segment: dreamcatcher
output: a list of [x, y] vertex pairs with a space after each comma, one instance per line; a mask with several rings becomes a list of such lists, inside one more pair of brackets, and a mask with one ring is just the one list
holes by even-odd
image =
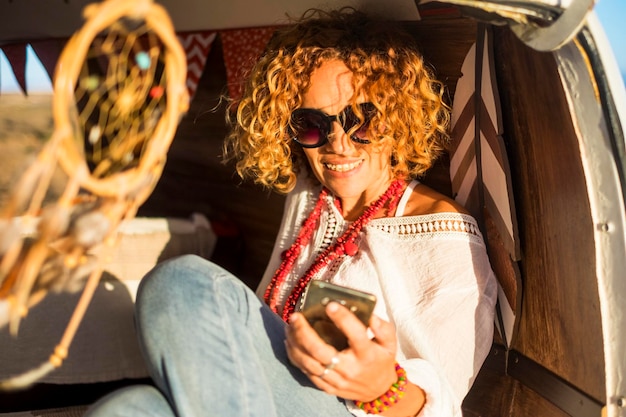
[[[186, 83], [186, 56], [175, 35], [172, 24], [165, 10], [150, 0], [108, 0], [84, 8], [85, 24], [69, 41], [61, 55], [55, 73], [53, 103], [54, 132], [34, 163], [22, 176], [0, 218], [0, 327], [8, 325], [12, 334], [16, 334], [21, 318], [50, 291], [83, 291], [62, 338], [48, 361], [37, 368], [1, 383], [0, 388], [11, 389], [29, 385], [61, 364], [98, 283], [108, 256], [115, 247], [119, 223], [134, 217], [139, 207], [149, 196], [162, 172], [167, 152], [181, 117], [188, 107]], [[67, 177], [62, 194], [51, 203], [47, 203], [52, 174], [60, 169]], [[34, 229], [33, 235], [24, 233], [28, 229]]]

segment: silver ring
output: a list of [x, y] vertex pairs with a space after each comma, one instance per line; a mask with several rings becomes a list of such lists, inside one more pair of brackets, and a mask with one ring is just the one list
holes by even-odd
[[325, 367], [325, 372], [333, 369], [338, 365], [340, 361], [337, 355], [336, 355], [332, 357], [330, 363], [328, 363]]
[[331, 358], [330, 362], [326, 365], [325, 366], [323, 372], [319, 375], [317, 376], [321, 379], [322, 379], [332, 370], [338, 365], [340, 361], [337, 354]]

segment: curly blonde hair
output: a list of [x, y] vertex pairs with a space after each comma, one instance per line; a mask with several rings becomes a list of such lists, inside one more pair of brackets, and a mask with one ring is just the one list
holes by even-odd
[[281, 193], [287, 193], [294, 187], [297, 173], [302, 169], [309, 169], [301, 147], [291, 139], [289, 126], [291, 112], [302, 105], [303, 97], [309, 86], [312, 72], [324, 62], [331, 60], [341, 60], [353, 73], [353, 108], [359, 95], [374, 104], [378, 111], [371, 121], [368, 136], [373, 143], [392, 142], [391, 162], [393, 173], [398, 178], [412, 178], [420, 176], [430, 167], [443, 150], [448, 137], [449, 109], [443, 100], [444, 86], [434, 76], [432, 71], [425, 63], [412, 38], [389, 24], [371, 19], [362, 12], [349, 8], [340, 10], [327, 12], [312, 10], [306, 13], [301, 20], [276, 32], [248, 78], [242, 96], [229, 120], [232, 127], [224, 146], [226, 160], [237, 159], [236, 168], [239, 175]]

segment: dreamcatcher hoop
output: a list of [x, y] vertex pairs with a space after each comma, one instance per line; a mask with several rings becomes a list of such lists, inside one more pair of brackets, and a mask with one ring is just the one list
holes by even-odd
[[[148, 198], [161, 175], [169, 148], [182, 115], [188, 108], [186, 55], [175, 34], [173, 26], [165, 9], [150, 0], [107, 0], [84, 8], [85, 24], [68, 42], [59, 59], [55, 73], [53, 99], [54, 132], [39, 154], [36, 161], [22, 176], [0, 218], [0, 327], [7, 323], [11, 332], [16, 335], [21, 318], [50, 291], [75, 291], [85, 286], [65, 331], [49, 360], [37, 368], [0, 383], [0, 389], [13, 389], [28, 386], [61, 365], [98, 284], [104, 267], [116, 243], [118, 227], [122, 221], [133, 218], [141, 204]], [[53, 174], [58, 167], [69, 178], [62, 194], [54, 203], [43, 206]], [[35, 236], [26, 236], [22, 230], [33, 226], [36, 230]], [[87, 156], [86, 147], [92, 150]]]
[[[163, 161], [180, 120], [180, 114], [188, 110], [188, 94], [186, 88], [186, 55], [175, 34], [173, 26], [166, 11], [151, 0], [109, 0], [99, 4], [93, 4], [86, 7], [84, 14], [88, 20], [78, 34], [72, 37], [61, 55], [55, 78], [55, 84], [53, 102], [53, 115], [55, 126], [70, 127], [67, 109], [73, 106], [69, 99], [76, 87], [82, 65], [81, 61], [74, 56], [86, 56], [93, 39], [105, 28], [109, 27], [124, 17], [133, 17], [144, 19], [147, 25], [164, 43], [166, 50], [165, 65], [168, 70], [168, 84], [166, 88], [170, 97], [168, 101], [167, 117], [163, 117], [159, 122], [155, 136], [167, 138], [171, 140], [151, 141], [138, 167], [111, 178], [97, 179], [90, 175], [84, 157], [76, 152], [76, 147], [72, 146], [66, 147], [61, 155], [60, 161], [66, 172], [79, 172], [82, 187], [102, 195], [113, 196], [124, 194], [123, 191], [141, 188], [143, 180], [138, 173], [149, 172], [152, 167], [160, 166]], [[68, 143], [65, 136], [72, 133], [65, 129], [59, 129], [58, 133], [64, 143]]]

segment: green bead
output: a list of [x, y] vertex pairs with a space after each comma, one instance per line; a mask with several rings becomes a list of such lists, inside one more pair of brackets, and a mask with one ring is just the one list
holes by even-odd
[[91, 92], [97, 89], [98, 86], [100, 81], [99, 77], [94, 75], [91, 75], [91, 76], [84, 78], [81, 79], [80, 83], [82, 88], [87, 91]]
[[150, 68], [151, 63], [151, 59], [149, 55], [145, 52], [138, 52], [135, 56], [135, 61], [138, 66], [141, 70], [146, 70]]

